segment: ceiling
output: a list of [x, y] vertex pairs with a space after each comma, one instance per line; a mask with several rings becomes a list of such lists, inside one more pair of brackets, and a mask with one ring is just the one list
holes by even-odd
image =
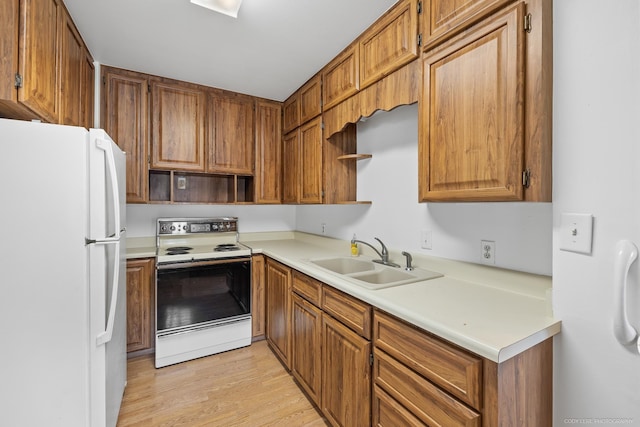
[[237, 19], [193, 5], [189, 0], [63, 0], [95, 60], [103, 64], [201, 84], [280, 101], [284, 100], [326, 64], [396, 2], [396, 0], [243, 0]]

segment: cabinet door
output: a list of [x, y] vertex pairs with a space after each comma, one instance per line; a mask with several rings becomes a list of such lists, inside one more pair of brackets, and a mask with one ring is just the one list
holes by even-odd
[[256, 203], [281, 203], [282, 195], [282, 153], [281, 108], [280, 103], [275, 102], [257, 101], [256, 106], [256, 169], [255, 173], [256, 183]]
[[320, 405], [321, 375], [322, 321], [322, 311], [298, 295], [293, 293], [293, 305], [292, 328], [293, 341], [292, 358], [292, 373], [311, 399], [316, 405]]
[[426, 0], [423, 2], [422, 21], [423, 47], [425, 51], [430, 49], [436, 44], [457, 33], [512, 1], [513, 0], [470, 0], [466, 1], [452, 0]]
[[102, 93], [102, 121], [104, 129], [127, 154], [126, 159], [126, 178], [127, 203], [143, 203], [147, 201], [148, 185], [148, 157], [147, 150], [149, 133], [148, 132], [148, 80], [146, 76], [107, 67], [103, 67], [102, 72], [104, 89]]
[[263, 255], [254, 255], [252, 258], [252, 288], [251, 301], [252, 323], [252, 336], [254, 339], [264, 337], [265, 333], [265, 278], [265, 260]]
[[15, 85], [15, 74], [18, 69], [19, 47], [19, 20], [20, 0], [3, 0], [0, 4], [0, 21], [2, 24], [0, 27], [0, 49], [2, 59], [0, 62], [0, 113], [5, 114], [8, 118], [7, 110], [16, 104], [18, 92]]
[[58, 37], [62, 20], [63, 9], [59, 0], [23, 0], [21, 4], [20, 49], [19, 73], [23, 79], [22, 86], [18, 92], [18, 100], [47, 121], [55, 123], [59, 117], [59, 105], [58, 101], [59, 75]]
[[498, 14], [423, 56], [423, 86], [421, 91], [419, 129], [419, 192], [421, 201], [494, 201], [521, 200], [523, 196], [522, 174], [523, 170], [524, 134], [523, 106], [524, 100], [524, 32], [522, 28], [524, 5], [520, 3]]
[[299, 90], [300, 106], [300, 124], [304, 124], [311, 119], [321, 114], [322, 110], [322, 76], [319, 74], [315, 76]]
[[299, 173], [300, 179], [300, 203], [322, 203], [322, 139], [321, 116], [300, 127], [300, 169]]
[[78, 126], [82, 124], [83, 120], [83, 113], [81, 91], [84, 82], [83, 77], [83, 73], [85, 58], [82, 41], [70, 17], [63, 13], [61, 30], [60, 57], [60, 77], [61, 81], [60, 88], [60, 111], [59, 124]]
[[296, 204], [300, 202], [300, 131], [297, 129], [284, 136], [283, 142], [283, 203]]
[[151, 169], [175, 169], [195, 171], [205, 171], [205, 148], [204, 131], [205, 93], [198, 88], [191, 85], [172, 83], [152, 80], [151, 85], [151, 92], [152, 142], [151, 149], [152, 153], [151, 164]]
[[418, 30], [417, 7], [417, 0], [403, 0], [368, 29], [359, 41], [360, 63], [360, 85], [361, 89], [373, 83], [414, 59], [418, 56], [417, 35]]
[[337, 426], [370, 426], [371, 390], [371, 372], [370, 365], [371, 343], [358, 335], [325, 313], [323, 317], [322, 378], [322, 411], [332, 425]]
[[358, 45], [356, 44], [346, 49], [340, 54], [323, 69], [322, 76], [323, 84], [322, 88], [323, 94], [323, 109], [328, 109], [354, 94], [359, 90], [359, 64]]
[[208, 172], [217, 172], [247, 174], [253, 174], [254, 166], [254, 98], [240, 95], [222, 95], [215, 93], [209, 93], [208, 128]]
[[153, 308], [155, 304], [154, 289], [154, 259], [138, 259], [127, 261], [127, 352], [149, 349], [153, 347], [154, 325], [154, 315]]
[[269, 259], [266, 266], [267, 276], [266, 299], [267, 303], [266, 314], [266, 337], [273, 350], [287, 368], [290, 368], [291, 352], [291, 315], [292, 309], [291, 286], [291, 270], [285, 266]]
[[85, 50], [81, 68], [81, 79], [80, 96], [82, 113], [81, 114], [81, 125], [88, 129], [94, 126], [94, 97], [95, 75], [93, 60], [89, 54]]
[[300, 125], [300, 105], [299, 92], [297, 91], [284, 101], [283, 106], [283, 132], [287, 133], [296, 128]]

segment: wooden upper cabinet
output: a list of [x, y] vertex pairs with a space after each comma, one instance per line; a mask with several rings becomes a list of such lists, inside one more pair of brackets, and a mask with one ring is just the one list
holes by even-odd
[[316, 117], [322, 113], [322, 77], [319, 73], [309, 81], [299, 90], [300, 106], [300, 124], [303, 124]]
[[284, 101], [283, 108], [283, 133], [287, 133], [296, 128], [300, 125], [300, 103], [299, 92], [294, 92], [288, 99]]
[[20, 48], [19, 73], [22, 77], [22, 86], [18, 91], [18, 101], [27, 107], [48, 122], [57, 122], [59, 117], [59, 97], [58, 93], [60, 72], [59, 71], [58, 39], [59, 29], [63, 22], [63, 7], [60, 0], [23, 0], [21, 3]]
[[353, 44], [346, 49], [333, 60], [325, 66], [322, 72], [323, 109], [328, 109], [354, 94], [359, 90], [359, 61], [358, 44]]
[[256, 104], [256, 131], [255, 135], [256, 165], [255, 171], [256, 183], [256, 203], [281, 203], [282, 195], [282, 141], [281, 114], [282, 110], [281, 103], [258, 100]]
[[209, 92], [208, 97], [208, 157], [207, 172], [218, 172], [244, 174], [253, 174], [254, 170], [254, 98], [238, 94], [221, 94], [217, 92]]
[[148, 183], [148, 156], [149, 128], [148, 91], [149, 81], [146, 76], [135, 73], [103, 66], [102, 71], [103, 86], [102, 97], [102, 125], [106, 131], [126, 154], [127, 179], [126, 183], [127, 203], [143, 203], [147, 201]]
[[300, 183], [300, 203], [318, 204], [322, 202], [322, 126], [321, 117], [319, 117], [300, 127], [300, 167], [299, 171]]
[[525, 4], [519, 3], [502, 11], [424, 55], [423, 62], [423, 85], [421, 93], [419, 128], [419, 201], [492, 201], [521, 200], [523, 196], [523, 184], [524, 122], [523, 118], [525, 33], [522, 27]]
[[153, 79], [151, 83], [151, 116], [152, 122], [151, 169], [171, 169], [195, 171], [205, 171], [205, 151], [204, 124], [206, 95], [199, 87], [185, 83], [167, 82]]
[[79, 126], [84, 122], [82, 96], [81, 91], [84, 81], [83, 71], [86, 67], [85, 64], [86, 60], [82, 41], [73, 23], [69, 17], [63, 14], [62, 19], [62, 27], [60, 53], [61, 79], [59, 95], [60, 93], [60, 116], [58, 122], [65, 125]]
[[423, 0], [422, 20], [421, 25], [423, 37], [422, 43], [424, 50], [429, 50], [435, 45], [449, 37], [454, 35], [473, 24], [486, 17], [495, 11], [513, 1], [514, 0], [469, 0], [465, 1], [455, 0]]
[[79, 126], [87, 126], [93, 123], [93, 61], [73, 22], [61, 0], [3, 0], [0, 4], [0, 94], [0, 116], [9, 118], [28, 120], [36, 119], [48, 122]]
[[297, 129], [284, 136], [283, 141], [283, 193], [283, 203], [290, 204], [295, 204], [300, 203], [300, 129]]
[[368, 86], [414, 59], [418, 56], [417, 36], [418, 30], [418, 17], [417, 6], [418, 0], [402, 0], [367, 30], [359, 39], [360, 71], [360, 89]]

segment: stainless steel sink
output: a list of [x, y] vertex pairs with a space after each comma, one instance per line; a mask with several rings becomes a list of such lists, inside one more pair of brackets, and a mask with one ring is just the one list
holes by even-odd
[[371, 290], [381, 289], [435, 278], [442, 277], [442, 274], [435, 272], [418, 268], [409, 271], [398, 268], [373, 263], [372, 260], [364, 258], [336, 257], [332, 258], [312, 259], [308, 261], [314, 265], [339, 276], [353, 283]]

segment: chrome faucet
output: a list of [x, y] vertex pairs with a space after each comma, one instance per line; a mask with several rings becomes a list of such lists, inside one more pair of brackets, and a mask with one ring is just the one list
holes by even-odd
[[351, 243], [361, 243], [366, 245], [373, 249], [378, 255], [382, 259], [374, 259], [373, 262], [379, 263], [384, 265], [396, 267], [400, 267], [400, 265], [389, 261], [389, 254], [387, 248], [379, 238], [375, 237], [373, 238], [378, 241], [382, 245], [382, 250], [381, 252], [373, 246], [367, 242], [355, 239], [351, 239]]

